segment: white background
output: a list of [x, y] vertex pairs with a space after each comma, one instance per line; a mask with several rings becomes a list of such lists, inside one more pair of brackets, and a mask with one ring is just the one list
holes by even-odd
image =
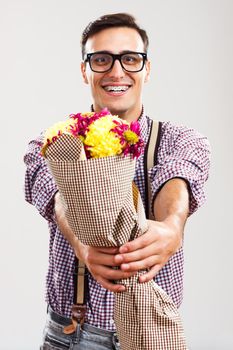
[[185, 235], [185, 296], [181, 310], [189, 345], [191, 350], [224, 350], [233, 348], [232, 228], [232, 146], [233, 86], [233, 0], [187, 0], [119, 1], [37, 0], [0, 0], [0, 55], [1, 177], [1, 218], [0, 271], [1, 292], [0, 301], [0, 350], [38, 350], [45, 319], [44, 285], [48, 256], [48, 236], [47, 225], [33, 207], [24, 202], [23, 190], [24, 172], [23, 156], [29, 140], [38, 135], [40, 131], [71, 113], [88, 110], [91, 102], [88, 87], [83, 84], [79, 68], [81, 59], [79, 43], [81, 32], [88, 22], [105, 13], [125, 11], [135, 15], [141, 25], [147, 30], [150, 37], [149, 57], [153, 60], [151, 78], [145, 89], [144, 102], [151, 117], [161, 120], [169, 120], [196, 128], [210, 139], [212, 147], [212, 164], [209, 182], [206, 186], [208, 201], [188, 222]]

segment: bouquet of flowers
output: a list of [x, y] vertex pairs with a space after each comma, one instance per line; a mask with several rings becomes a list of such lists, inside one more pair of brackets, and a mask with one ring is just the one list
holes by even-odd
[[[143, 142], [139, 134], [139, 122], [134, 122], [130, 124], [113, 115], [105, 108], [99, 113], [80, 113], [73, 115], [67, 120], [57, 123], [46, 131], [41, 153], [47, 158], [49, 166], [58, 186], [65, 210], [68, 223], [80, 240], [85, 244], [95, 246], [119, 246], [128, 241], [131, 237], [136, 220], [136, 213], [132, 200], [132, 183], [135, 171], [135, 158], [141, 154], [143, 147]], [[126, 218], [125, 209], [128, 214]]]
[[[139, 192], [133, 181], [135, 170], [135, 160], [143, 151], [143, 142], [140, 136], [140, 127], [138, 122], [128, 123], [117, 116], [112, 116], [108, 110], [104, 109], [99, 113], [80, 113], [71, 115], [68, 120], [57, 123], [46, 131], [41, 152], [46, 158], [51, 171], [59, 189], [68, 222], [74, 232], [82, 243], [93, 246], [120, 246], [144, 233], [148, 227], [143, 206]], [[122, 350], [158, 349], [163, 350], [182, 350], [186, 349], [183, 331], [179, 315], [176, 307], [164, 291], [153, 281], [142, 284], [138, 282], [138, 277], [146, 271], [139, 271], [135, 276], [117, 282], [125, 285], [127, 291], [115, 294], [114, 318]]]
[[140, 127], [138, 122], [127, 123], [117, 116], [112, 116], [106, 108], [99, 113], [94, 112], [71, 114], [69, 119], [57, 123], [46, 131], [44, 138], [44, 143], [42, 149], [42, 154], [45, 155], [47, 147], [57, 140], [63, 133], [72, 135], [79, 138], [83, 143], [87, 159], [88, 158], [97, 158], [109, 156], [133, 154], [133, 156], [138, 158], [142, 151], [143, 147], [143, 142], [140, 136]]

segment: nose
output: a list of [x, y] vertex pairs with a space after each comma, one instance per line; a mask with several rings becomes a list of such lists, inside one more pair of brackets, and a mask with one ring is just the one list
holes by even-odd
[[122, 78], [120, 77], [124, 76], [124, 71], [119, 60], [117, 59], [116, 59], [110, 72], [108, 73], [110, 77], [118, 78]]

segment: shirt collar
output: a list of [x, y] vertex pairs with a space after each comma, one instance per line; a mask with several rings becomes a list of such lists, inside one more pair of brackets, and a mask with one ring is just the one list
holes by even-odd
[[144, 106], [142, 108], [142, 112], [137, 121], [139, 122], [140, 126], [140, 134], [144, 142], [146, 143], [148, 138], [148, 134], [150, 123], [150, 119], [146, 116]]

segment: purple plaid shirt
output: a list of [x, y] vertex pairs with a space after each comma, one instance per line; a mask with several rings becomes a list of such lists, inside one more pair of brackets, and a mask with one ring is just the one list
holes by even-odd
[[[35, 206], [39, 212], [48, 222], [50, 234], [49, 255], [49, 263], [46, 284], [46, 301], [52, 308], [56, 312], [67, 317], [71, 317], [71, 308], [74, 297], [73, 274], [75, 262], [75, 256], [72, 248], [60, 231], [54, 219], [54, 195], [57, 191], [56, 185], [48, 169], [45, 159], [39, 155], [42, 139], [42, 135], [39, 138], [30, 142], [28, 150], [25, 156], [25, 162], [27, 166], [25, 182], [25, 197], [27, 201]], [[157, 156], [158, 164], [149, 170], [153, 198], [164, 183], [175, 177], [183, 178], [188, 182], [190, 190], [190, 215], [206, 201], [203, 186], [208, 177], [210, 149], [208, 140], [193, 129], [174, 125], [169, 122], [162, 122], [161, 139]], [[113, 320], [114, 294], [104, 288], [89, 274], [88, 278], [89, 286], [89, 300], [87, 306], [87, 322], [91, 325], [109, 330], [115, 330], [115, 325]], [[178, 307], [181, 303], [183, 291], [183, 248], [181, 248], [158, 273], [155, 280], [167, 293]], [[142, 199], [145, 206], [145, 190], [143, 161], [144, 155], [141, 155], [137, 161], [136, 170], [134, 179], [140, 191]], [[147, 144], [151, 123], [149, 117], [143, 115], [139, 119], [142, 137]]]

